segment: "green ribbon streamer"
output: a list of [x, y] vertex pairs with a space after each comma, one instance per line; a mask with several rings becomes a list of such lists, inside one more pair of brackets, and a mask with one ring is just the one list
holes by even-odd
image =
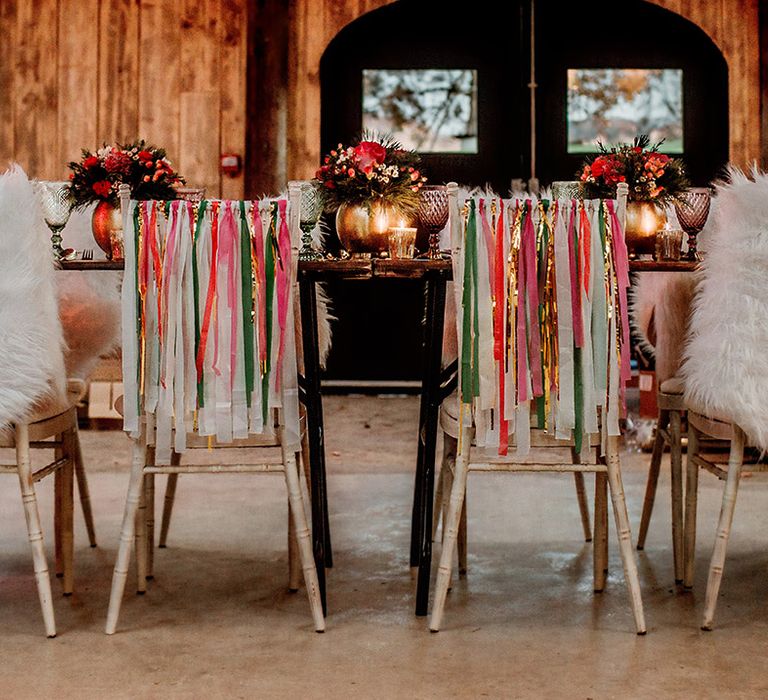
[[276, 239], [276, 233], [279, 223], [277, 206], [272, 204], [273, 210], [268, 239], [265, 243], [265, 259], [264, 263], [266, 283], [265, 295], [266, 313], [266, 358], [266, 365], [262, 379], [262, 414], [265, 425], [268, 417], [269, 383], [271, 368], [271, 355], [273, 330], [272, 325], [274, 292], [275, 288], [275, 263], [274, 248], [277, 244]]
[[254, 382], [254, 326], [252, 314], [252, 296], [253, 292], [252, 275], [252, 264], [250, 235], [246, 212], [245, 202], [240, 200], [241, 235], [240, 233], [241, 263], [242, 305], [245, 371], [246, 397], [247, 405], [250, 409]]
[[[193, 238], [192, 257], [193, 286], [194, 308], [195, 340], [195, 352], [194, 357], [197, 358], [200, 342], [199, 293], [199, 275], [197, 257], [197, 245], [199, 240], [203, 218], [208, 204], [207, 200], [203, 200], [199, 204], [195, 226], [195, 230]], [[198, 408], [204, 407], [203, 377], [201, 376], [197, 385], [197, 394]]]
[[[479, 321], [477, 315], [478, 298], [477, 283], [477, 226], [475, 204], [474, 200], [470, 200], [467, 223], [465, 232], [464, 253], [464, 275], [462, 297], [463, 320], [462, 325], [462, 361], [461, 384], [461, 398], [463, 403], [471, 403], [474, 397], [479, 394], [479, 365], [477, 361], [479, 350]], [[471, 347], [471, 352], [466, 351]]]

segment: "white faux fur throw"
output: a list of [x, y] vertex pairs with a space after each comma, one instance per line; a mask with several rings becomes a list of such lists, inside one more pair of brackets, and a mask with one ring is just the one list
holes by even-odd
[[51, 252], [50, 233], [43, 219], [38, 199], [26, 175], [19, 166], [14, 166], [0, 177], [0, 359], [0, 430], [7, 430], [12, 423], [25, 419], [37, 403], [51, 397], [63, 397], [65, 381], [62, 331], [58, 314], [54, 277], [56, 273]]
[[768, 450], [768, 175], [753, 170], [751, 180], [737, 169], [730, 169], [730, 183], [718, 185], [718, 202], [716, 221], [700, 270], [698, 289], [694, 300], [690, 332], [682, 369], [687, 403], [697, 409], [733, 421], [743, 429], [754, 445]]

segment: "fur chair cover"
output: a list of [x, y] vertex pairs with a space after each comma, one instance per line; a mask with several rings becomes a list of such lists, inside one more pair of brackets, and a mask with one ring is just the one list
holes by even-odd
[[718, 203], [715, 228], [708, 241], [707, 252], [701, 265], [697, 293], [693, 303], [690, 332], [682, 369], [687, 403], [703, 412], [735, 422], [744, 430], [753, 443], [764, 450], [768, 448], [768, 268], [768, 175], [754, 170], [751, 180], [737, 169], [730, 169], [730, 183], [718, 185]]
[[50, 398], [63, 398], [65, 382], [62, 330], [58, 314], [54, 277], [56, 273], [50, 247], [50, 234], [40, 211], [38, 199], [24, 171], [18, 166], [13, 166], [0, 177], [0, 358], [0, 430], [7, 430], [11, 424], [26, 419], [36, 404]]

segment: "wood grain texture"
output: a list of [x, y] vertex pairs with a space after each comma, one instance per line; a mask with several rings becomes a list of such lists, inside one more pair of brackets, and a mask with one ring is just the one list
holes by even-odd
[[4, 163], [12, 159], [14, 155], [14, 103], [11, 97], [15, 91], [14, 49], [15, 41], [16, 6], [15, 0], [1, 0], [0, 5], [0, 37], [4, 37], [0, 43], [0, 95], [4, 97], [0, 101], [0, 162]]
[[139, 41], [138, 120], [139, 136], [151, 143], [165, 148], [170, 160], [178, 165], [180, 160], [179, 143], [179, 103], [181, 63], [179, 56], [181, 45], [179, 11], [179, 0], [141, 0], [140, 9]]
[[138, 90], [139, 74], [139, 4], [134, 0], [99, 0], [99, 54], [97, 140], [98, 144], [131, 141], [138, 137], [138, 113], [139, 95]]
[[16, 5], [14, 79], [14, 159], [20, 163], [30, 177], [52, 178], [60, 171], [57, 122], [57, 63], [56, 59], [58, 47], [57, 0], [25, 0]]
[[[248, 9], [246, 0], [223, 0], [220, 9], [219, 47], [220, 51], [219, 61], [220, 65], [219, 83], [220, 87], [220, 153], [236, 153], [244, 157], [246, 153], [246, 120], [247, 72], [249, 24]], [[221, 189], [220, 196], [224, 198], [236, 199], [244, 197], [245, 176], [243, 172], [236, 176], [221, 175]]]
[[219, 145], [218, 131], [219, 115], [219, 91], [215, 90], [183, 92], [180, 97], [179, 149], [182, 155], [178, 166], [189, 183], [193, 186], [205, 187], [207, 196], [218, 196], [219, 188], [219, 172], [218, 167]]
[[[649, 0], [660, 6], [680, 14], [702, 28], [723, 53], [729, 67], [729, 106], [730, 162], [746, 168], [761, 156], [759, 14], [757, 0]], [[762, 141], [768, 140], [768, 135], [764, 131]]]
[[83, 34], [74, 28], [99, 25], [99, 0], [58, 0], [58, 108], [57, 112], [58, 148], [55, 177], [64, 179], [68, 173], [66, 163], [78, 159], [83, 148], [97, 148], [97, 134], [98, 40], [83, 40]]
[[219, 162], [220, 126], [219, 15], [220, 0], [178, 0], [180, 17], [179, 31], [180, 53], [179, 84], [179, 138], [178, 167], [190, 186], [205, 187], [207, 196], [220, 196]]

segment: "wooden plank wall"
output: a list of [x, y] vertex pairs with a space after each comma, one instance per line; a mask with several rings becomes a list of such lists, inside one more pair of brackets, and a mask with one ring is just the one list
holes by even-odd
[[66, 177], [66, 161], [78, 158], [82, 148], [94, 149], [103, 143], [143, 138], [166, 149], [171, 160], [192, 185], [205, 186], [211, 196], [243, 197], [244, 176], [233, 178], [219, 174], [219, 154], [226, 151], [245, 155], [247, 28], [247, 0], [0, 0], [0, 161], [17, 160], [31, 176], [52, 179]]
[[[311, 177], [319, 161], [320, 123], [319, 62], [327, 44], [348, 22], [392, 0], [0, 0], [0, 163], [16, 159], [33, 177], [64, 178], [67, 161], [78, 157], [81, 148], [142, 137], [167, 148], [170, 157], [191, 184], [207, 186], [209, 195], [235, 197], [276, 190], [290, 178]], [[760, 102], [759, 0], [652, 0], [700, 25], [724, 53], [729, 65], [731, 160], [744, 166], [762, 154]], [[233, 179], [219, 174], [219, 154], [227, 152], [248, 156], [244, 174]]]
[[[761, 156], [760, 71], [758, 0], [649, 0], [689, 19], [702, 28], [722, 51], [729, 65], [730, 160], [745, 167]], [[387, 4], [393, 0], [293, 0], [291, 9], [292, 41], [290, 47], [289, 74], [290, 114], [288, 140], [288, 175], [295, 178], [311, 177], [319, 162], [320, 110], [319, 62], [326, 46], [343, 27], [364, 13]]]

